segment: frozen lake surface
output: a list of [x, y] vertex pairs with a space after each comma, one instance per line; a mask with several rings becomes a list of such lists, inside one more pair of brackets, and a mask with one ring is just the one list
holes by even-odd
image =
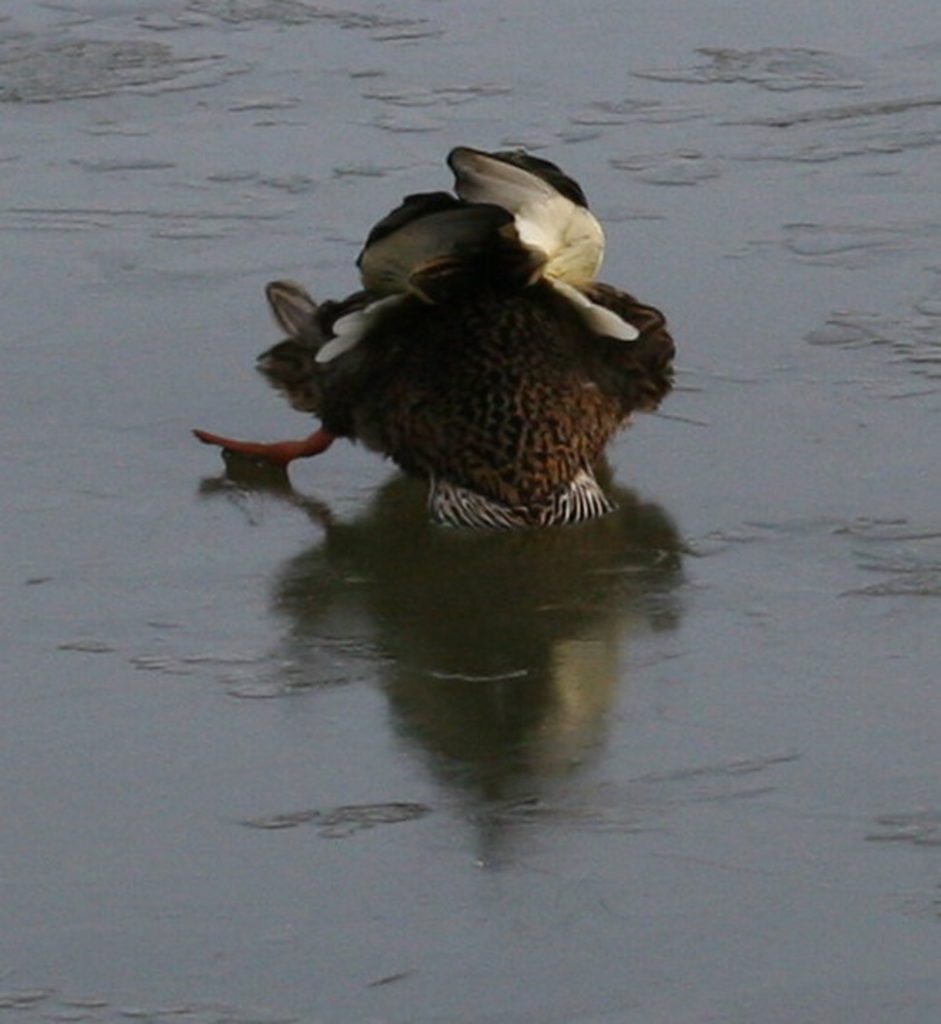
[[[924, 1024], [941, 1019], [941, 189], [941, 25], [934, 0], [841, 3], [657, 3], [538, 4], [281, 0], [7, 0], [0, 15], [0, 416], [4, 461], [0, 1020], [528, 1024]], [[278, 338], [262, 300], [266, 280], [293, 277], [324, 298], [355, 287], [353, 260], [369, 227], [406, 193], [451, 185], [443, 157], [455, 145], [531, 147], [580, 179], [609, 234], [605, 277], [666, 311], [679, 348], [677, 392], [611, 448], [619, 513], [581, 528], [500, 537], [443, 531], [426, 524], [423, 488], [346, 443], [292, 471], [293, 489], [229, 476], [191, 426], [268, 439], [311, 430], [253, 372], [254, 355]]]

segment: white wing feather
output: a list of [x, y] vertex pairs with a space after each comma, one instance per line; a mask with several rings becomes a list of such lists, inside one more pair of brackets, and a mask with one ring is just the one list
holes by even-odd
[[404, 295], [393, 295], [378, 300], [361, 309], [354, 311], [339, 318], [333, 325], [334, 337], [321, 347], [314, 360], [322, 364], [331, 361], [356, 346], [374, 324], [380, 312], [404, 299]]
[[557, 291], [571, 301], [588, 325], [595, 333], [626, 341], [635, 340], [640, 336], [638, 330], [614, 312], [590, 300], [586, 295], [573, 286], [562, 280], [554, 279], [549, 282]]

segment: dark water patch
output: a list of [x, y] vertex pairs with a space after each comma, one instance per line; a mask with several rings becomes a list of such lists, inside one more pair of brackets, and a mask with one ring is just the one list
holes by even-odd
[[164, 675], [179, 676], [189, 676], [194, 674], [193, 669], [182, 666], [175, 658], [153, 655], [140, 655], [129, 658], [130, 663], [136, 670], [159, 673]]
[[564, 129], [558, 132], [556, 137], [559, 142], [568, 145], [586, 143], [600, 138], [603, 133], [600, 129], [586, 127], [584, 128], [576, 128]]
[[941, 811], [917, 811], [888, 814], [878, 817], [875, 822], [877, 829], [867, 834], [865, 838], [873, 842], [905, 842], [920, 846], [928, 846], [941, 847]]
[[611, 803], [606, 808], [589, 799], [584, 802], [553, 801], [533, 796], [498, 803], [477, 813], [478, 824], [488, 830], [518, 830], [522, 828], [536, 828], [541, 832], [555, 827], [578, 832], [614, 832], [624, 835], [649, 831], [652, 825], [648, 817], [642, 815], [639, 808], [632, 808], [630, 800], [623, 800], [623, 806], [617, 808]]
[[410, 111], [394, 111], [382, 113], [370, 122], [372, 126], [386, 132], [398, 134], [420, 134], [438, 132], [446, 126], [446, 121], [442, 118], [426, 116]]
[[259, 97], [241, 100], [229, 105], [227, 109], [232, 113], [247, 112], [291, 110], [296, 108], [301, 102], [300, 98], [295, 96], [281, 97]]
[[407, 26], [374, 32], [373, 39], [378, 42], [408, 44], [444, 38], [445, 30], [428, 24], [422, 25], [417, 24], [412, 26]]
[[367, 988], [375, 988], [389, 985], [405, 979], [415, 974], [415, 970], [412, 969], [408, 970], [400, 971], [377, 978], [367, 983]]
[[884, 582], [854, 589], [845, 592], [845, 596], [894, 597], [941, 597], [941, 567], [929, 570], [912, 570]]
[[99, 997], [86, 997], [76, 996], [74, 997], [61, 997], [57, 1000], [62, 1006], [79, 1010], [88, 1010], [103, 1009], [108, 1006], [108, 1001]]
[[[662, 827], [662, 817], [686, 807], [764, 798], [778, 790], [775, 781], [753, 778], [798, 759], [797, 753], [786, 752], [640, 776], [623, 783], [608, 782], [573, 787], [550, 796], [533, 794], [489, 801], [469, 813], [480, 833], [493, 839], [498, 834], [528, 830], [629, 835], [655, 831]], [[310, 825], [324, 838], [345, 838], [382, 826], [420, 820], [435, 810], [424, 802], [394, 801], [381, 803], [342, 805], [331, 808], [311, 808], [241, 819], [240, 825], [264, 831], [282, 831]]]
[[609, 163], [615, 169], [628, 172], [637, 180], [649, 184], [679, 186], [691, 186], [719, 177], [722, 172], [720, 163], [713, 159], [706, 158], [702, 152], [694, 150], [682, 150], [670, 153], [640, 154], [635, 156], [611, 159]]
[[[886, 171], [884, 158], [901, 156], [941, 145], [941, 95], [931, 93], [813, 108], [723, 121], [724, 127], [745, 126], [769, 129], [759, 142], [734, 156], [742, 161], [772, 161], [814, 165], [833, 163], [842, 160], [870, 159], [865, 169], [870, 173]], [[889, 170], [912, 173], [911, 161], [894, 161]]]
[[257, 677], [259, 671], [257, 667], [264, 662], [263, 656], [217, 653], [180, 654], [181, 653], [159, 653], [137, 654], [128, 658], [128, 663], [137, 671], [154, 673], [167, 676], [183, 677], [208, 674], [221, 683], [227, 684], [234, 679], [250, 674], [251, 679]]
[[53, 987], [48, 988], [0, 991], [0, 1011], [10, 1011], [10, 1020], [31, 1021], [37, 1020], [67, 1022], [93, 1021], [97, 1024], [126, 1024], [130, 1021], [180, 1021], [184, 1024], [295, 1024], [300, 1018], [278, 1011], [261, 1007], [237, 1007], [215, 1002], [133, 1006], [99, 995], [83, 995], [63, 992]]
[[245, 171], [233, 169], [231, 170], [217, 172], [207, 175], [206, 181], [216, 184], [239, 184], [254, 183], [258, 181], [260, 177], [260, 172], [254, 171]]
[[844, 223], [826, 224], [807, 222], [788, 223], [784, 225], [783, 248], [807, 263], [850, 269], [867, 268], [887, 257], [906, 256], [922, 250], [936, 252], [941, 238], [941, 224], [933, 221], [917, 221], [882, 225]]
[[877, 543], [926, 540], [941, 540], [941, 529], [923, 528], [914, 525], [905, 517], [896, 519], [860, 519], [839, 528], [835, 532], [866, 541]]
[[883, 331], [876, 328], [875, 324], [861, 322], [860, 318], [877, 318], [876, 314], [833, 313], [822, 327], [813, 330], [804, 336], [804, 340], [815, 346], [834, 346], [844, 348], [853, 348], [888, 343], [889, 339]]
[[300, 195], [309, 193], [318, 187], [319, 181], [311, 176], [304, 174], [295, 174], [286, 176], [258, 176], [257, 182], [261, 187], [292, 195]]
[[431, 813], [433, 809], [424, 803], [395, 801], [384, 803], [345, 805], [324, 809], [310, 809], [244, 819], [240, 823], [251, 828], [265, 830], [281, 830], [311, 824], [317, 828], [318, 834], [326, 838], [347, 838], [357, 833], [381, 826], [417, 820]]
[[366, 90], [362, 95], [364, 99], [375, 101], [392, 107], [410, 109], [414, 108], [447, 107], [461, 106], [479, 100], [505, 96], [512, 93], [510, 87], [489, 83], [461, 86], [451, 86], [443, 88], [428, 88], [412, 87], [395, 89], [391, 88]]
[[229, 678], [225, 681], [228, 685], [226, 692], [231, 696], [241, 700], [251, 701], [256, 700], [260, 701], [284, 698], [291, 695], [295, 690], [285, 686], [283, 681], [271, 682], [257, 682], [253, 681], [243, 682], [236, 678]]
[[884, 573], [920, 573], [926, 571], [941, 571], [941, 558], [934, 560], [926, 559], [923, 554], [911, 549], [900, 549], [889, 552], [876, 552], [869, 550], [860, 556], [860, 566], [866, 570]]
[[212, 22], [208, 16], [196, 12], [188, 11], [175, 11], [177, 12], [139, 14], [135, 19], [135, 24], [143, 29], [159, 33], [164, 33], [205, 27]]
[[643, 783], [682, 782], [704, 779], [708, 780], [757, 774], [775, 766], [796, 762], [800, 755], [795, 751], [786, 751], [780, 753], [711, 764], [694, 766], [657, 773], [652, 773], [638, 777], [635, 781]]
[[330, 16], [344, 27], [350, 28], [371, 27], [366, 16], [351, 12], [335, 11], [326, 13], [317, 5], [298, 0], [190, 0], [186, 7], [186, 14], [196, 13], [211, 19], [229, 24], [240, 25], [248, 23], [269, 21], [284, 25], [301, 25], [321, 17]]
[[241, 671], [226, 673], [218, 677], [228, 695], [239, 700], [278, 700], [291, 699], [338, 686], [348, 686], [372, 681], [386, 660], [367, 644], [338, 640], [326, 639], [316, 656], [301, 660], [286, 658], [269, 658], [261, 668], [253, 672]]
[[597, 126], [621, 125], [634, 123], [653, 124], [677, 124], [699, 119], [705, 116], [705, 111], [682, 103], [669, 103], [654, 99], [629, 98], [619, 101], [601, 100], [590, 103], [588, 108], [570, 116], [570, 122], [577, 125]]
[[[689, 553], [700, 558], [725, 556], [753, 545], [774, 546], [776, 570], [775, 585], [793, 593], [811, 585], [815, 593], [835, 600], [859, 597], [931, 598], [941, 596], [941, 529], [913, 524], [904, 518], [879, 520], [862, 518], [846, 521], [827, 518], [773, 522], [747, 522], [737, 528], [711, 532], [688, 542]], [[782, 544], [789, 546], [806, 539], [818, 541], [818, 551], [830, 550], [833, 561], [825, 560], [821, 563], [831, 567], [811, 583], [799, 583], [794, 573], [783, 567], [789, 562], [780, 558]], [[836, 552], [828, 538], [840, 545]], [[745, 610], [751, 616], [757, 604]], [[770, 586], [773, 578], [768, 576], [766, 583]]]
[[865, 62], [814, 49], [769, 47], [756, 50], [742, 50], [706, 47], [695, 51], [706, 58], [705, 62], [686, 68], [641, 70], [632, 72], [636, 77], [672, 83], [697, 85], [720, 84], [750, 84], [776, 93], [808, 89], [833, 90], [857, 89], [863, 87], [869, 67]]
[[376, 32], [381, 30], [388, 34], [413, 32], [419, 35], [427, 23], [424, 19], [406, 18], [348, 8], [338, 8], [302, 0], [189, 0], [183, 16], [197, 14], [228, 24], [241, 25], [267, 21], [285, 25], [300, 25], [316, 21], [326, 21], [342, 29], [361, 30]]
[[920, 109], [941, 107], [941, 96], [929, 96], [905, 97], [896, 99], [821, 108], [772, 117], [733, 122], [744, 125], [758, 125], [777, 128], [788, 128], [801, 125], [826, 123], [862, 119], [869, 119], [890, 115], [907, 114]]
[[179, 210], [133, 207], [101, 206], [34, 206], [8, 207], [3, 213], [3, 226], [9, 230], [73, 232], [115, 229], [130, 221], [140, 221], [142, 225], [149, 226], [152, 233], [169, 232], [208, 232], [210, 237], [216, 237], [236, 230], [245, 224], [276, 221], [290, 211], [273, 211], [268, 204], [264, 211], [232, 210]]
[[119, 123], [104, 119], [96, 123], [80, 129], [83, 133], [93, 137], [110, 137], [141, 138], [153, 136], [154, 132], [153, 128], [133, 125], [123, 121]]
[[[688, 542], [693, 553], [703, 556], [717, 554], [731, 547], [769, 541], [776, 538], [803, 537], [811, 537], [833, 532], [835, 528], [834, 521], [828, 518], [812, 519], [802, 519], [798, 518], [774, 522], [758, 521], [746, 521], [737, 526], [713, 531]], [[838, 528], [843, 524], [836, 524]]]
[[833, 312], [823, 325], [805, 335], [805, 340], [813, 345], [853, 349], [866, 348], [881, 349], [888, 353], [886, 365], [892, 368], [904, 368], [909, 374], [932, 383], [914, 390], [893, 375], [887, 382], [883, 373], [876, 383], [880, 395], [889, 398], [929, 397], [937, 394], [941, 384], [934, 386], [933, 381], [941, 381], [941, 289], [936, 282], [928, 292], [914, 302], [908, 311], [893, 314], [857, 311]]
[[151, 238], [173, 241], [189, 242], [196, 241], [214, 241], [224, 238], [226, 234], [222, 231], [207, 228], [193, 227], [182, 227], [157, 230], [151, 233]]
[[153, 92], [207, 87], [220, 84], [233, 74], [244, 72], [247, 68], [235, 65], [219, 54], [211, 54], [197, 57], [176, 55], [170, 47], [161, 43], [135, 40], [117, 42], [91, 39], [82, 40], [52, 41], [32, 36], [0, 42], [0, 102], [48, 103], [57, 101], [107, 96], [126, 91]]
[[201, 653], [181, 656], [180, 661], [185, 664], [192, 665], [228, 666], [236, 665], [255, 664], [262, 660], [260, 656], [216, 653]]
[[914, 526], [906, 520], [891, 523], [862, 523], [849, 526], [844, 532], [857, 542], [855, 554], [857, 566], [863, 571], [887, 577], [876, 583], [854, 588], [844, 592], [844, 596], [900, 597], [904, 596], [941, 597], [941, 528]]
[[175, 162], [156, 159], [149, 160], [142, 158], [136, 159], [72, 159], [71, 162], [85, 170], [98, 173], [168, 170], [173, 169], [178, 166]]
[[[263, 655], [215, 652], [182, 653], [174, 652], [132, 654], [127, 657], [127, 663], [136, 670], [171, 676], [190, 676], [208, 672], [224, 683], [229, 683], [241, 678], [257, 679], [260, 671], [258, 666], [266, 664], [267, 658]], [[63, 642], [57, 645], [59, 651], [99, 655], [120, 654], [120, 648], [114, 644], [97, 638], [82, 638]], [[182, 624], [176, 623], [151, 622], [146, 624], [159, 632], [175, 631], [184, 628]]]
[[880, 565], [879, 560], [872, 560], [861, 567], [867, 570], [891, 574], [890, 578], [881, 582], [848, 590], [842, 596], [893, 597], [925, 597], [934, 598], [941, 597], [941, 560], [931, 560], [915, 555], [885, 558]]
[[116, 648], [104, 641], [88, 639], [90, 640], [81, 640], [69, 641], [59, 644], [57, 649], [64, 651], [71, 651], [96, 654], [115, 653]]
[[337, 178], [382, 178], [402, 170], [402, 166], [386, 165], [369, 162], [357, 162], [335, 166], [332, 171], [333, 176]]
[[666, 413], [659, 410], [651, 414], [658, 418], [701, 428], [707, 428], [713, 425], [711, 421], [686, 415], [670, 413]]
[[607, 782], [592, 786], [574, 786], [570, 792], [552, 798], [532, 796], [497, 802], [478, 811], [478, 817], [489, 826], [514, 827], [562, 828], [566, 830], [628, 834], [646, 832], [660, 827], [661, 816], [687, 806], [759, 798], [775, 793], [777, 786], [772, 782], [741, 781], [798, 760], [798, 753], [788, 752], [641, 775], [625, 782]]
[[0, 991], [0, 1010], [12, 1009], [20, 1010], [35, 1006], [47, 1000], [52, 994], [52, 989], [31, 989], [20, 991]]
[[[787, 162], [801, 164], [825, 164], [852, 158], [894, 156], [916, 150], [932, 148], [941, 144], [941, 129], [931, 130], [905, 130], [888, 133], [883, 130], [869, 138], [855, 139], [845, 139], [829, 134], [823, 138], [808, 142], [793, 142], [789, 144], [765, 145], [734, 154], [734, 159], [746, 162]], [[876, 169], [869, 167], [869, 173], [876, 173]]]

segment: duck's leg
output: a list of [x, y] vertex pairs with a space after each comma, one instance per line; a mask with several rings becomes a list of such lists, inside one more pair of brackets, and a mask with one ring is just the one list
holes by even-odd
[[203, 443], [218, 446], [225, 450], [263, 460], [279, 466], [286, 466], [295, 459], [315, 456], [327, 450], [334, 441], [336, 436], [321, 427], [305, 439], [290, 440], [268, 443], [241, 441], [221, 436], [197, 429], [193, 430], [194, 435]]

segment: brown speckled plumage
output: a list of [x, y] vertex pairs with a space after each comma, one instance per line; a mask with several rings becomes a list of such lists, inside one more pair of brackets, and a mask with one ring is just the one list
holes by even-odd
[[609, 286], [597, 283], [584, 291], [593, 301], [617, 313], [641, 333], [631, 342], [592, 333], [571, 303], [543, 280], [529, 287], [512, 291], [485, 285], [432, 305], [411, 296], [384, 312], [356, 347], [324, 365], [315, 361], [316, 352], [332, 335], [333, 322], [367, 300], [361, 292], [342, 302], [315, 306], [297, 286], [275, 283], [268, 295], [280, 323], [294, 335], [261, 356], [259, 368], [296, 408], [317, 414], [328, 432], [359, 441], [390, 458], [408, 472], [465, 489], [518, 512], [518, 523], [551, 521], [546, 511], [558, 494], [585, 473], [593, 484], [593, 469], [613, 435], [627, 423], [633, 411], [654, 409], [670, 389], [673, 346], [662, 313]]

